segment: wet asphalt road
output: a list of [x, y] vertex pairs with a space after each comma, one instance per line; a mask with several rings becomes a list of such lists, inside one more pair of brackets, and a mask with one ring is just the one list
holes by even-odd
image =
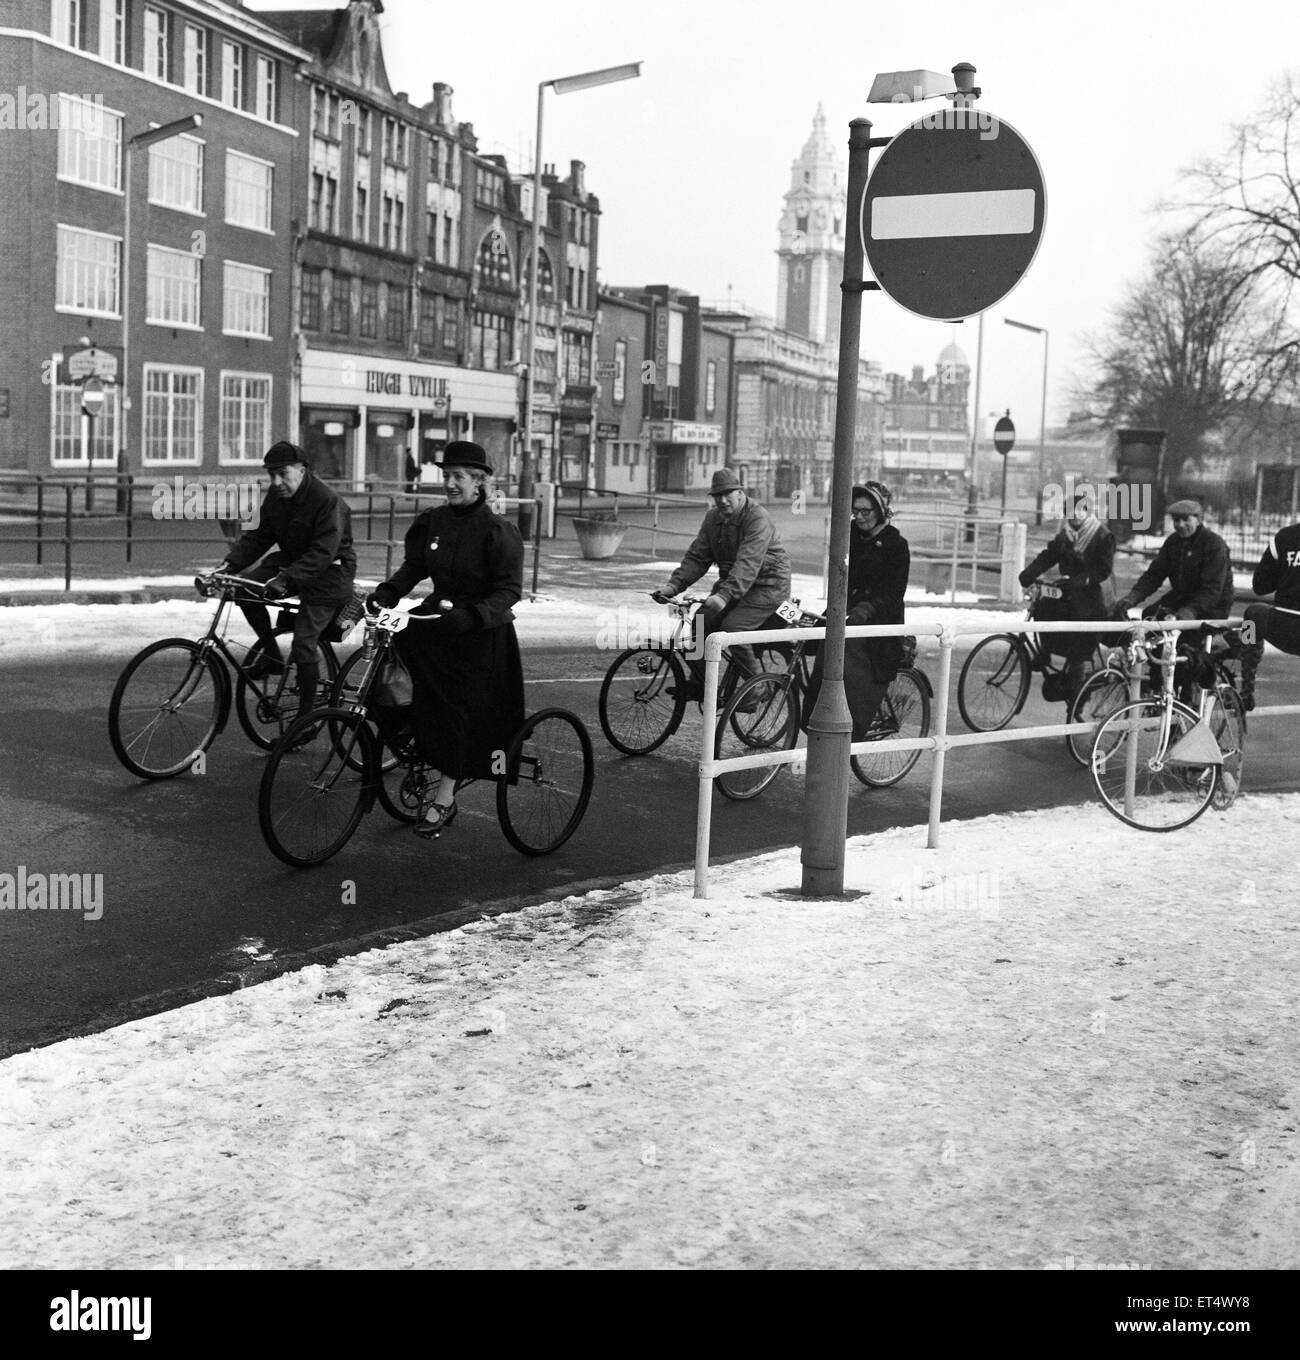
[[[323, 866], [294, 871], [270, 856], [257, 827], [256, 792], [264, 760], [233, 721], [210, 752], [205, 776], [141, 783], [118, 764], [108, 741], [105, 710], [121, 660], [4, 664], [0, 746], [1, 872], [103, 873], [103, 917], [94, 923], [73, 912], [0, 912], [0, 1056], [233, 988], [294, 966], [459, 923], [487, 911], [690, 866], [695, 832], [697, 709], [661, 752], [638, 760], [620, 756], [602, 739], [596, 715], [598, 681], [609, 656], [579, 649], [528, 647], [528, 708], [569, 707], [588, 723], [596, 753], [596, 785], [587, 817], [573, 839], [552, 856], [532, 860], [513, 852], [499, 829], [492, 786], [478, 785], [464, 794], [458, 823], [435, 843], [423, 842], [375, 808], [344, 851]], [[944, 817], [957, 818], [1083, 801], [1091, 794], [1087, 773], [1070, 762], [1059, 739], [949, 753]], [[802, 831], [804, 776], [786, 771], [759, 799], [738, 805], [714, 794], [713, 862], [792, 844]], [[857, 834], [927, 819], [929, 757], [925, 755], [903, 784], [888, 791], [852, 786], [848, 830]], [[1286, 719], [1278, 719], [1250, 749], [1247, 788], [1264, 792], [1297, 788]], [[1295, 702], [1297, 686], [1290, 678], [1261, 681], [1260, 703]], [[1037, 696], [1018, 722], [1060, 720]]]

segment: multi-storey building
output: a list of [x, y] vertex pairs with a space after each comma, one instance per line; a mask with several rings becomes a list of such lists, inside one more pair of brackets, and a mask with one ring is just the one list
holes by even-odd
[[[127, 0], [19, 0], [0, 39], [0, 247], [8, 266], [0, 277], [0, 368], [3, 372], [0, 467], [39, 471], [126, 470], [146, 476], [259, 470], [264, 450], [289, 427], [293, 318], [287, 261], [292, 228], [299, 89], [293, 75], [308, 53], [239, 3]], [[97, 349], [104, 394], [93, 424], [82, 416], [84, 390], [68, 360], [71, 351]], [[136, 138], [195, 114], [202, 125], [146, 146]]]
[[970, 448], [968, 405], [971, 370], [963, 350], [951, 343], [941, 351], [934, 372], [928, 376], [921, 365], [914, 366], [910, 379], [898, 374], [888, 374], [880, 473], [886, 480], [915, 488], [933, 487], [958, 489], [964, 482], [964, 472]]
[[[597, 485], [609, 489], [683, 494], [706, 489], [714, 471], [728, 462], [731, 395], [732, 340], [728, 330], [707, 317], [698, 297], [667, 285], [603, 290], [598, 357], [611, 371], [601, 384], [596, 424], [606, 427], [599, 458]], [[640, 444], [635, 450], [627, 447], [638, 409]]]

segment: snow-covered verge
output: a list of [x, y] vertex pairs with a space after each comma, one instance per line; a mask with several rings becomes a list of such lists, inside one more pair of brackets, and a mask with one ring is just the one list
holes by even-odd
[[39, 1267], [1030, 1267], [1294, 1267], [1299, 1264], [1294, 848], [1300, 829], [1300, 796], [1251, 796], [1173, 836], [1133, 833], [1096, 807], [947, 823], [937, 852], [911, 827], [851, 841], [845, 883], [863, 895], [842, 902], [792, 899], [800, 868], [793, 849], [715, 869], [713, 898], [697, 902], [680, 875], [530, 908], [5, 1060], [0, 1066], [0, 1265]]

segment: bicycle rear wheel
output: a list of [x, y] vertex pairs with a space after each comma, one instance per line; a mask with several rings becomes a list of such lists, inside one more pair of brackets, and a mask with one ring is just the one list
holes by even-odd
[[344, 709], [324, 708], [294, 721], [274, 748], [263, 772], [258, 799], [259, 824], [268, 848], [284, 862], [297, 867], [323, 863], [345, 845], [374, 801], [378, 759], [371, 730], [361, 715]]
[[199, 644], [185, 639], [163, 639], [145, 648], [128, 663], [115, 685], [109, 704], [108, 727], [113, 750], [123, 765], [138, 777], [155, 780], [173, 777], [187, 771], [214, 740], [222, 721], [223, 700], [229, 680], [217, 671], [222, 664], [213, 654], [202, 659]]
[[[266, 676], [255, 684], [248, 681], [242, 669], [238, 676], [235, 689], [235, 704], [241, 726], [252, 742], [261, 749], [269, 750], [279, 741], [298, 714], [300, 692], [297, 666], [286, 659], [284, 671]], [[336, 664], [329, 649], [318, 643], [316, 649], [316, 660], [319, 680], [317, 702], [329, 703]], [[245, 667], [251, 666], [263, 653], [260, 640], [250, 648], [245, 660]]]
[[[1188, 825], [1207, 809], [1219, 784], [1219, 765], [1197, 761], [1196, 753], [1182, 754], [1179, 748], [1198, 724], [1198, 715], [1181, 703], [1174, 702], [1166, 734], [1162, 701], [1144, 700], [1124, 705], [1103, 721], [1095, 739], [1090, 767], [1096, 788], [1106, 808], [1130, 827], [1163, 833]], [[1135, 772], [1132, 800], [1126, 800], [1127, 773], [1131, 765]], [[1200, 739], [1213, 740], [1202, 731]]]
[[961, 670], [958, 688], [958, 707], [963, 720], [974, 731], [995, 731], [1005, 727], [1020, 710], [1028, 694], [1030, 671], [1028, 660], [1016, 636], [1009, 634], [998, 634], [983, 639], [972, 649]]
[[606, 738], [617, 750], [630, 755], [645, 755], [658, 748], [678, 729], [686, 708], [684, 669], [673, 652], [650, 649], [629, 649], [616, 658], [605, 675], [598, 699], [599, 722]]
[[[799, 737], [799, 717], [794, 691], [795, 672], [763, 673], [751, 678], [737, 690], [728, 703], [716, 728], [715, 759], [727, 759], [793, 748]], [[714, 782], [726, 797], [739, 802], [755, 797], [771, 784], [781, 772], [783, 765], [773, 764], [730, 771], [716, 776]]]
[[511, 845], [525, 855], [539, 856], [553, 852], [573, 835], [584, 817], [594, 780], [594, 758], [590, 739], [584, 724], [569, 711], [553, 708], [534, 713], [515, 736], [506, 755], [506, 771], [497, 782], [497, 811], [502, 830]]
[[1209, 714], [1210, 726], [1224, 757], [1213, 803], [1216, 810], [1226, 810], [1235, 800], [1241, 786], [1246, 728], [1246, 716], [1243, 702], [1235, 686], [1221, 681], [1216, 686]]
[[[928, 735], [930, 720], [930, 701], [928, 684], [914, 667], [899, 671], [890, 684], [868, 735], [868, 740], [884, 740], [896, 737], [922, 737]], [[919, 760], [922, 752], [918, 749], [852, 756], [850, 764], [854, 774], [861, 782], [871, 787], [888, 787], [899, 783]]]
[[1091, 722], [1095, 725], [1089, 732], [1067, 734], [1066, 744], [1072, 758], [1083, 767], [1089, 766], [1097, 732], [1104, 719], [1128, 702], [1128, 681], [1122, 673], [1109, 667], [1089, 674], [1071, 704], [1068, 713], [1068, 722]]

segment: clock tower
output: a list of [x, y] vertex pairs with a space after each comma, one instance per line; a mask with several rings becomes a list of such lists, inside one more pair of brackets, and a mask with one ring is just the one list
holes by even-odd
[[843, 276], [847, 168], [828, 138], [824, 111], [819, 103], [811, 134], [798, 158], [792, 163], [791, 182], [779, 222], [777, 326], [820, 344], [838, 344], [840, 312], [840, 286]]

